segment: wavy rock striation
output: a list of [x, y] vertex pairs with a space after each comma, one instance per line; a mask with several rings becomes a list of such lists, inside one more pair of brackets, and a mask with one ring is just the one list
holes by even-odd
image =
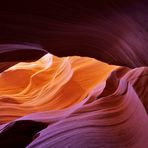
[[[69, 147], [75, 148], [82, 147], [86, 148], [99, 147], [121, 147], [137, 148], [141, 147], [146, 148], [148, 144], [147, 139], [148, 138], [147, 97], [148, 90], [147, 87], [148, 71], [147, 67], [144, 67], [132, 69], [124, 67], [109, 65], [91, 58], [74, 56], [61, 58], [54, 56], [51, 54], [47, 54], [35, 62], [21, 62], [3, 71], [0, 76], [0, 124], [0, 145], [4, 147], [15, 146], [19, 143], [21, 148], [25, 146], [29, 148], [34, 147], [54, 147], [52, 148]], [[16, 131], [15, 135], [12, 134]]]

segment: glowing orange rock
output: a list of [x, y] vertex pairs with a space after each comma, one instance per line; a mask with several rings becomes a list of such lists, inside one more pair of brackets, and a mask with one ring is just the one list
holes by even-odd
[[59, 58], [50, 54], [47, 54], [35, 62], [23, 63], [19, 63], [11, 67], [0, 74], [0, 123], [4, 123], [34, 112], [63, 109], [75, 104], [83, 100], [94, 87], [99, 83], [103, 82], [108, 76], [112, 71], [118, 68], [118, 66], [114, 66], [106, 64], [97, 60], [86, 57], [67, 57]]

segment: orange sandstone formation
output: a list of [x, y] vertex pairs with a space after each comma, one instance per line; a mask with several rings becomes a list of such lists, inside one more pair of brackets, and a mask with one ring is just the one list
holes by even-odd
[[31, 113], [45, 111], [54, 110], [58, 110], [66, 108], [82, 101], [96, 85], [105, 81], [112, 71], [118, 68], [118, 66], [114, 66], [106, 64], [97, 60], [86, 57], [81, 58], [76, 56], [74, 57], [69, 57], [59, 58], [50, 54], [46, 54], [45, 56], [34, 62], [23, 63], [23, 62], [17, 64], [9, 68], [0, 74], [0, 124], [5, 123]]

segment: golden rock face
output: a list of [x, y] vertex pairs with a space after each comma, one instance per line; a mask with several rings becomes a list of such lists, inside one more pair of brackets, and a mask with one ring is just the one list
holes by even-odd
[[118, 66], [109, 65], [91, 58], [85, 57], [80, 57], [76, 56], [59, 58], [50, 54], [47, 54], [35, 62], [22, 62], [15, 65], [9, 68], [0, 74], [0, 103], [3, 108], [0, 114], [0, 122], [3, 123], [7, 122], [31, 113], [43, 111], [56, 110], [63, 109], [71, 106], [82, 101], [89, 93], [94, 87], [104, 81], [109, 75], [112, 71], [118, 68]]

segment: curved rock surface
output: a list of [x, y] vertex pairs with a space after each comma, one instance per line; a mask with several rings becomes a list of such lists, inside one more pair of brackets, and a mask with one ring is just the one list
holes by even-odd
[[42, 2], [31, 0], [29, 2], [25, 1], [16, 2], [12, 1], [7, 2], [0, 5], [0, 147], [5, 148], [25, 148], [33, 148], [148, 148], [148, 85], [148, 20], [147, 16], [148, 12], [148, 0], [81, 0], [77, 1], [73, 0], [50, 0]]
[[148, 91], [147, 86], [148, 72], [148, 68], [144, 67], [132, 69], [125, 67], [121, 67], [107, 64], [88, 57], [79, 57], [77, 56], [60, 58], [48, 53], [38, 60], [33, 62], [22, 62], [8, 68], [0, 74], [0, 125], [0, 145], [4, 147], [14, 146], [15, 147], [18, 143], [20, 147], [52, 147], [56, 148], [65, 147], [70, 147], [75, 148], [82, 147], [86, 148], [99, 147], [121, 147], [137, 148], [141, 147], [146, 148], [148, 144], [147, 140], [148, 136], [148, 122], [147, 113], [148, 109], [147, 104], [147, 95]]
[[0, 28], [1, 32], [0, 37], [0, 43], [10, 44], [11, 43], [20, 43], [25, 42], [34, 43], [42, 45], [44, 49], [48, 50], [52, 54], [63, 57], [64, 56], [88, 56], [109, 63], [117, 65], [127, 66], [133, 68], [148, 65], [148, 61], [147, 59], [148, 53], [147, 48], [148, 50], [148, 20], [147, 16], [148, 10], [148, 1], [146, 0], [84, 0], [80, 0], [77, 2], [74, 0], [63, 0], [65, 1], [57, 0], [49, 0], [43, 3], [32, 0], [28, 2], [13, 2], [5, 3], [1, 4], [0, 9], [0, 22], [1, 20]]

